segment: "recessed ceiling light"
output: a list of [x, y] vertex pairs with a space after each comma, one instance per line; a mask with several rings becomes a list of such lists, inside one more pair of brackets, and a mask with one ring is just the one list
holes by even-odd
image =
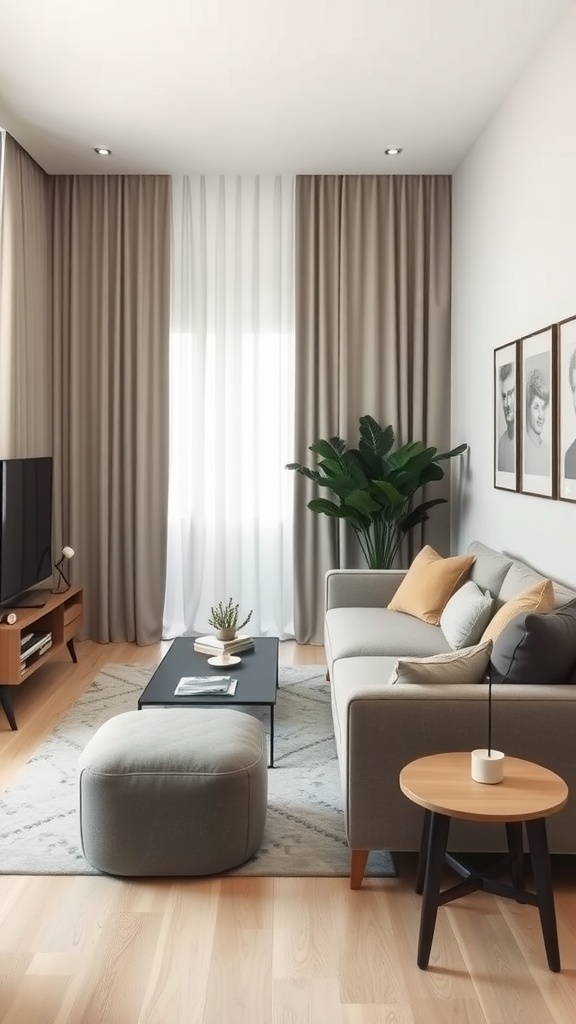
[[402, 152], [402, 148], [392, 147], [391, 148], [387, 148], [385, 151], [385, 155], [391, 156], [395, 156], [400, 154]]
[[111, 154], [111, 150], [107, 148], [103, 147], [94, 147], [94, 150], [98, 155], [103, 156], [110, 156]]

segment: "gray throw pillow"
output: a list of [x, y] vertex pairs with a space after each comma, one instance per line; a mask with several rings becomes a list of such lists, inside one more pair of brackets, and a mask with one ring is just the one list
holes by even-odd
[[565, 683], [576, 665], [576, 605], [572, 604], [547, 613], [525, 612], [512, 619], [495, 639], [491, 659], [493, 670], [493, 679], [504, 682], [530, 684], [550, 684]]
[[479, 587], [472, 581], [468, 581], [455, 592], [446, 605], [440, 617], [440, 626], [448, 642], [453, 649], [459, 649], [477, 644], [481, 637], [492, 615], [493, 599], [489, 591], [483, 594]]

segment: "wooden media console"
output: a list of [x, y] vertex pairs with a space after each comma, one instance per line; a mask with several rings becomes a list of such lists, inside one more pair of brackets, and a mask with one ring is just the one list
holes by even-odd
[[[48, 590], [40, 591], [45, 602], [41, 607], [3, 608], [0, 613], [3, 619], [13, 610], [18, 619], [12, 624], [2, 621], [0, 625], [0, 702], [12, 729], [17, 729], [10, 688], [21, 684], [48, 659], [62, 650], [66, 644], [74, 663], [77, 659], [73, 642], [82, 625], [83, 615], [83, 591], [81, 587], [73, 586], [59, 593]], [[23, 649], [23, 638], [30, 634], [39, 635], [50, 634], [50, 644], [46, 641], [27, 655]]]

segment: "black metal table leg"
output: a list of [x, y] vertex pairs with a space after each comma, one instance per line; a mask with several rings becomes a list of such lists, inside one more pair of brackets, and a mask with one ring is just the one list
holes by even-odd
[[77, 663], [77, 656], [75, 651], [74, 642], [72, 638], [67, 641], [67, 647], [74, 663]]
[[549, 968], [554, 972], [559, 972], [561, 968], [560, 961], [550, 859], [547, 839], [546, 822], [544, 818], [525, 821], [529, 846], [538, 907]]
[[427, 969], [435, 926], [438, 906], [440, 905], [440, 886], [444, 866], [446, 849], [450, 824], [450, 819], [447, 815], [431, 812], [430, 830], [421, 915], [417, 962], [419, 968]]
[[429, 844], [431, 812], [425, 809], [417, 869], [415, 889], [416, 893], [421, 895], [423, 891], [428, 853]]
[[525, 888], [524, 865], [522, 831], [522, 822], [506, 822], [506, 830], [508, 846], [508, 851], [513, 857], [511, 865], [511, 872], [512, 882], [515, 887], [521, 889]]
[[272, 768], [274, 767], [274, 704], [270, 704], [270, 750], [269, 767]]
[[10, 687], [4, 685], [0, 685], [0, 702], [12, 730], [17, 732], [17, 725], [10, 691]]

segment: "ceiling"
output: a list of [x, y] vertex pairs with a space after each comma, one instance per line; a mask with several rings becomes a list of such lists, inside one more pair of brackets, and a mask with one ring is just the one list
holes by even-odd
[[[0, 0], [0, 125], [7, 129], [49, 173], [452, 173], [572, 0], [23, 0]], [[92, 150], [97, 145], [110, 147], [113, 156], [101, 159]], [[385, 157], [387, 146], [404, 147], [400, 157]]]

